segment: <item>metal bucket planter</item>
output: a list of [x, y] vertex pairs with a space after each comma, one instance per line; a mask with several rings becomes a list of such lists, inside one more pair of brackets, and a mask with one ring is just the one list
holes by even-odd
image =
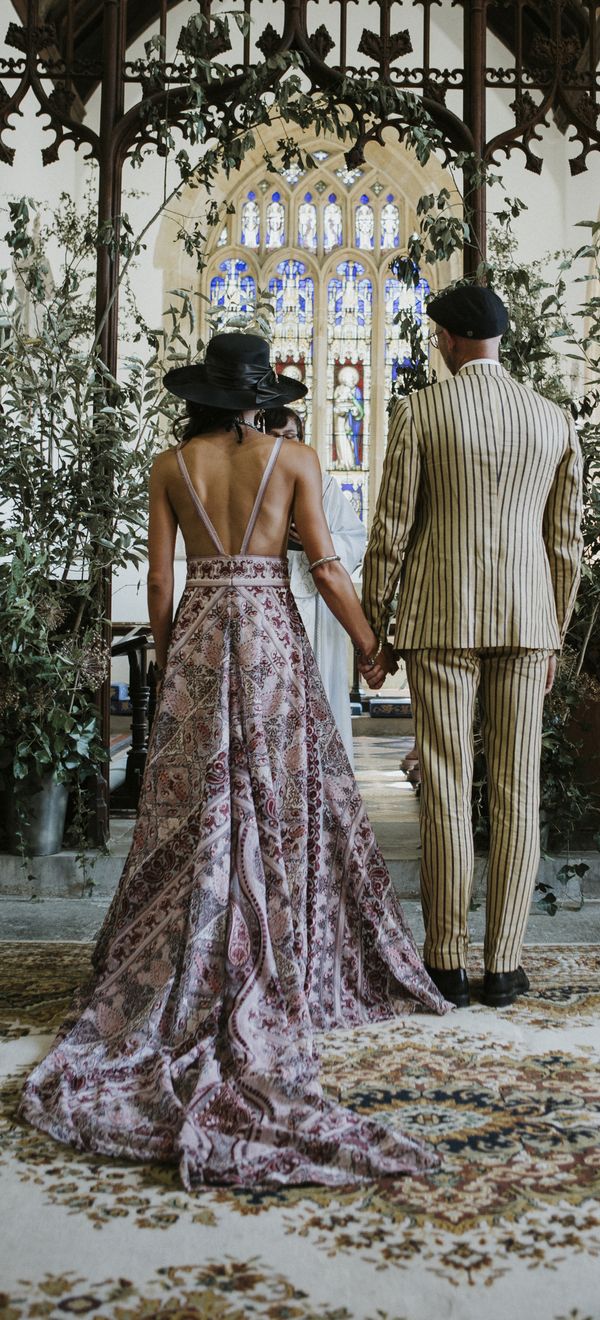
[[59, 852], [62, 845], [69, 791], [68, 785], [57, 782], [51, 773], [35, 781], [36, 786], [27, 797], [19, 794], [22, 810], [18, 811], [13, 797], [10, 810], [9, 843], [12, 852], [20, 852], [22, 848], [30, 856], [44, 856]]

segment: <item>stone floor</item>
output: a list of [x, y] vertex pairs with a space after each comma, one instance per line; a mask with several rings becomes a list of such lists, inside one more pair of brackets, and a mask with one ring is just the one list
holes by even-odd
[[[368, 736], [355, 737], [356, 772], [368, 811], [410, 924], [418, 941], [422, 940], [423, 932], [418, 894], [419, 819], [417, 797], [399, 767], [401, 760], [413, 742], [404, 721], [385, 721], [385, 727], [373, 732], [373, 721], [368, 721]], [[4, 893], [0, 898], [0, 937], [7, 940], [92, 940], [97, 932], [109, 903], [112, 886], [93, 888], [93, 872], [91, 892], [84, 896], [32, 898], [25, 895], [17, 897]], [[575, 944], [600, 942], [600, 885], [595, 874], [584, 886], [584, 904], [579, 910], [560, 910], [552, 917], [544, 909], [533, 910], [528, 923], [527, 942], [535, 944]], [[111, 849], [115, 863], [127, 854], [133, 826], [132, 820], [118, 820], [113, 823]], [[475, 887], [474, 907], [469, 922], [473, 942], [482, 941], [484, 929], [484, 897], [480, 878]], [[485, 860], [480, 859], [479, 874]]]

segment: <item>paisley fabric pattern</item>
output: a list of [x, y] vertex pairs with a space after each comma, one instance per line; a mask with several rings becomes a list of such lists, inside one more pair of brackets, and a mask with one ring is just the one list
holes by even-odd
[[222, 556], [189, 561], [188, 581], [175, 619], [166, 672], [151, 739], [139, 815], [126, 867], [94, 952], [94, 978], [79, 993], [53, 1047], [25, 1084], [20, 1113], [36, 1126], [81, 1149], [130, 1158], [177, 1163], [186, 1189], [206, 1182], [243, 1186], [314, 1182], [336, 1186], [427, 1169], [437, 1162], [427, 1148], [384, 1122], [354, 1112], [322, 1096], [314, 1030], [375, 1022], [420, 1008], [438, 1014], [448, 1009], [424, 969], [402, 915], [323, 691], [316, 665], [289, 587], [287, 561], [249, 556]]

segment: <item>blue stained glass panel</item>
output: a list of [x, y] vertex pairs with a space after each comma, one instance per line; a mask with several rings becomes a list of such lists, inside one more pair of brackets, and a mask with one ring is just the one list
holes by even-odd
[[355, 262], [347, 261], [338, 265], [336, 276], [329, 281], [328, 296], [328, 318], [331, 325], [341, 328], [359, 327], [364, 331], [370, 325], [372, 313], [372, 287], [370, 279], [364, 277], [364, 267]]
[[254, 278], [249, 274], [247, 265], [243, 260], [230, 259], [220, 263], [219, 272], [210, 282], [210, 301], [212, 306], [223, 306], [230, 310], [244, 312], [249, 311], [254, 307], [256, 299], [256, 291]]
[[277, 267], [275, 275], [269, 282], [269, 290], [272, 296], [276, 325], [281, 325], [284, 320], [296, 321], [297, 325], [306, 327], [312, 332], [314, 300], [314, 284], [312, 278], [306, 274], [306, 268], [303, 263], [293, 259], [289, 259], [280, 263]]
[[363, 481], [352, 482], [343, 481], [340, 483], [342, 491], [351, 504], [360, 519], [364, 520], [364, 500]]

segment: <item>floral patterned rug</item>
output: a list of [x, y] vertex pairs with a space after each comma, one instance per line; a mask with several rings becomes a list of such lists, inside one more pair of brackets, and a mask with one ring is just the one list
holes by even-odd
[[[600, 1320], [600, 946], [530, 947], [524, 954], [533, 989], [509, 1009], [497, 1013], [478, 1004], [439, 1020], [424, 1016], [320, 1037], [324, 1082], [333, 1094], [360, 1111], [375, 1112], [432, 1142], [443, 1159], [440, 1172], [342, 1192], [313, 1187], [265, 1193], [214, 1190], [187, 1195], [171, 1168], [122, 1164], [71, 1152], [14, 1120], [16, 1101], [23, 1075], [45, 1049], [76, 984], [88, 973], [90, 944], [21, 943], [0, 945], [2, 1080], [0, 1159], [5, 1226], [0, 1311], [3, 1320], [74, 1315], [127, 1320], [266, 1317], [277, 1320], [431, 1320], [441, 1316], [463, 1320]], [[474, 948], [472, 973], [475, 994], [481, 977], [481, 950]]]

